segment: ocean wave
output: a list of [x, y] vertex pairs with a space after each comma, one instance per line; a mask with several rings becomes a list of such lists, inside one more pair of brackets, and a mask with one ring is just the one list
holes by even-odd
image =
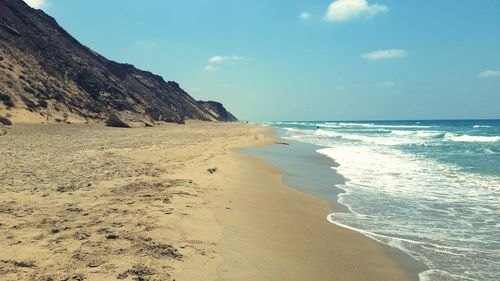
[[[468, 280], [479, 276], [484, 280], [497, 280], [486, 277], [495, 275], [487, 264], [493, 262], [498, 251], [492, 250], [490, 244], [495, 242], [498, 213], [500, 190], [500, 177], [474, 174], [461, 171], [459, 167], [412, 154], [387, 146], [380, 146], [339, 143], [332, 147], [319, 149], [318, 152], [334, 159], [340, 165], [334, 169], [348, 180], [339, 188], [348, 191], [339, 195], [338, 202], [346, 206], [352, 213], [332, 213], [328, 218], [330, 222], [359, 232], [377, 241], [402, 250], [428, 265], [432, 269], [440, 270], [441, 275], [436, 272], [430, 276], [443, 276], [454, 277], [449, 279], [434, 278], [431, 280]], [[494, 221], [486, 221], [490, 217]]]
[[452, 281], [456, 280], [463, 281], [476, 281], [476, 279], [474, 279], [468, 278], [462, 275], [455, 275], [450, 273], [446, 271], [434, 269], [430, 269], [421, 273], [419, 273], [419, 280], [422, 281], [434, 281], [438, 280], [447, 281]]
[[374, 127], [387, 128], [420, 128], [430, 128], [433, 126], [416, 125], [374, 125]]
[[350, 132], [343, 130], [330, 129], [322, 125], [322, 128], [314, 130], [308, 129], [284, 128], [291, 137], [303, 136], [308, 137], [307, 135], [310, 134], [309, 138], [324, 138], [324, 141], [331, 139], [342, 139], [347, 141], [368, 143], [372, 144], [389, 146], [406, 145], [425, 145], [432, 141], [432, 139], [442, 138], [445, 132], [426, 130], [413, 131], [399, 130], [373, 129], [376, 131], [368, 133], [364, 132]]
[[316, 129], [318, 130], [315, 130], [314, 135], [318, 136], [329, 137], [343, 137], [344, 134], [337, 132], [320, 129]]
[[345, 134], [347, 135], [342, 135], [342, 138], [346, 140], [356, 141], [361, 142], [374, 144], [379, 145], [395, 146], [400, 145], [413, 144], [420, 143], [420, 141], [406, 138], [397, 138], [377, 137], [367, 136], [351, 134]]
[[[444, 187], [452, 189], [462, 187], [464, 182], [475, 188], [463, 190], [473, 196], [484, 193], [477, 188], [500, 191], [500, 184], [499, 177], [482, 175], [482, 176], [461, 172], [459, 167], [449, 164], [442, 163], [400, 151], [391, 147], [380, 147], [350, 144], [338, 144], [333, 147], [323, 148], [316, 151], [335, 160], [341, 165], [335, 169], [340, 173], [352, 180], [347, 185], [353, 184], [360, 186], [365, 186], [389, 193], [399, 194], [399, 188], [405, 194], [410, 194], [416, 198], [429, 199], [424, 197], [426, 194], [427, 186], [421, 185], [426, 183], [431, 175], [440, 179], [436, 182], [443, 182]], [[417, 186], [414, 185], [416, 178], [422, 179]], [[444, 174], [450, 176], [445, 178]], [[390, 183], [389, 179], [394, 181]], [[410, 185], [411, 189], [407, 190]]]
[[422, 143], [422, 141], [416, 138], [415, 138], [393, 137], [392, 138], [380, 135], [376, 136], [371, 136], [352, 133], [341, 132], [331, 131], [329, 130], [317, 129], [314, 134], [317, 136], [331, 138], [341, 138], [348, 141], [357, 142], [371, 143], [372, 144], [393, 146], [394, 145], [417, 144]]
[[410, 128], [408, 129], [415, 128], [415, 129], [422, 128], [430, 128], [433, 126], [415, 125], [388, 125], [384, 124], [364, 123], [358, 123], [340, 122], [336, 122], [334, 123], [325, 123], [324, 125], [340, 127], [357, 127], [378, 128]]
[[281, 128], [283, 129], [288, 133], [286, 134], [293, 135], [309, 135], [314, 134], [314, 130], [304, 129], [300, 129], [288, 127], [284, 127], [286, 128]]
[[268, 122], [263, 122], [264, 124], [268, 124], [272, 126], [304, 126], [308, 124], [304, 122], [288, 121], [270, 121]]
[[[424, 248], [430, 249], [444, 253], [459, 256], [464, 256], [463, 254], [459, 254], [455, 252], [476, 252], [480, 254], [485, 252], [475, 249], [471, 248], [459, 247], [453, 247], [436, 244], [431, 243], [427, 242], [419, 241], [412, 239], [398, 237], [381, 234], [369, 231], [346, 225], [335, 220], [334, 217], [340, 213], [332, 213], [327, 216], [327, 220], [332, 223], [345, 228], [364, 234], [377, 241], [382, 243], [381, 238], [389, 240], [402, 241], [407, 243], [420, 245], [426, 247]], [[394, 244], [391, 245], [403, 250]]]
[[500, 136], [476, 136], [470, 135], [464, 134], [466, 135], [460, 135], [452, 133], [446, 133], [444, 137], [444, 139], [448, 141], [463, 142], [496, 142], [500, 141]]
[[426, 141], [422, 138], [420, 138], [417, 133], [415, 138], [398, 136], [388, 137], [384, 135], [391, 131], [387, 131], [375, 132], [379, 134], [368, 135], [323, 129], [319, 129], [313, 130], [309, 129], [283, 128], [286, 132], [286, 136], [296, 140], [308, 142], [322, 146], [330, 146], [337, 140], [341, 139], [350, 142], [374, 144], [386, 146], [409, 145], [425, 145]]
[[483, 151], [484, 154], [493, 154], [491, 155], [496, 154], [500, 153], [487, 148], [486, 147]]
[[336, 123], [323, 123], [321, 124], [317, 124], [318, 127], [333, 128], [342, 128], [343, 126]]
[[[481, 129], [472, 129], [473, 124], [421, 126], [416, 123], [381, 125], [377, 122], [359, 122], [355, 123], [341, 122], [316, 123], [297, 131], [291, 130], [286, 137], [300, 141], [312, 143], [324, 147], [317, 151], [335, 160], [340, 166], [332, 168], [346, 178], [346, 182], [338, 187], [346, 191], [338, 195], [338, 202], [346, 206], [350, 212], [329, 214], [329, 222], [349, 228], [387, 245], [400, 249], [426, 264], [431, 270], [421, 273], [420, 278], [424, 280], [452, 281], [459, 280], [498, 280], [498, 274], [491, 270], [500, 264], [496, 247], [498, 241], [496, 233], [500, 223], [498, 218], [500, 207], [500, 176], [470, 169], [457, 162], [441, 156], [455, 155], [484, 157], [485, 161], [495, 161], [495, 155], [500, 153], [499, 147], [500, 135], [495, 136], [479, 133]], [[434, 146], [429, 150], [416, 146]]]
[[413, 131], [409, 131], [393, 130], [395, 131], [391, 131], [392, 136], [393, 135], [400, 136], [406, 136], [415, 135], [415, 132]]
[[369, 143], [373, 144], [393, 146], [396, 145], [404, 145], [419, 144], [423, 145], [430, 141], [433, 139], [441, 138], [445, 136], [445, 132], [435, 131], [417, 131], [391, 130], [379, 129], [371, 134], [363, 134], [363, 132], [356, 133], [336, 130], [324, 128], [315, 130], [309, 129], [283, 128], [290, 134], [305, 135], [311, 134], [309, 135], [313, 136], [327, 138], [340, 138], [349, 141]]
[[394, 130], [390, 132], [392, 135], [401, 136], [414, 136], [424, 138], [433, 138], [441, 136], [444, 136], [445, 133], [444, 132], [436, 131], [410, 131], [398, 130]]
[[[386, 146], [411, 145], [434, 145], [439, 144], [441, 140], [454, 142], [489, 143], [500, 142], [500, 136], [481, 136], [464, 134], [460, 134], [431, 130], [418, 130], [414, 131], [404, 130], [396, 130], [375, 132], [372, 134], [363, 134], [363, 132], [348, 132], [325, 128], [321, 129], [305, 129], [289, 128], [282, 128], [287, 131], [287, 134], [293, 137], [298, 136], [324, 138], [323, 142], [329, 139], [341, 139], [353, 142], [360, 142]], [[487, 151], [487, 153], [493, 154], [491, 151]]]
[[413, 141], [408, 139], [396, 138], [390, 138], [379, 136], [368, 136], [357, 134], [338, 132], [326, 130], [318, 129], [314, 132], [315, 137], [316, 136], [330, 138], [339, 138], [350, 141], [355, 142], [360, 142], [376, 144], [381, 145], [399, 145], [413, 143]]

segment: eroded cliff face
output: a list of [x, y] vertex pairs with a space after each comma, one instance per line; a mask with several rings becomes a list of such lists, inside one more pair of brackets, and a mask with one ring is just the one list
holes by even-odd
[[238, 121], [236, 117], [226, 110], [222, 104], [218, 102], [212, 101], [198, 101], [198, 104], [213, 116], [215, 119], [226, 122], [231, 122]]
[[152, 122], [156, 121], [179, 122], [188, 119], [215, 121], [232, 121], [236, 119], [218, 103], [201, 103], [195, 100], [176, 83], [171, 81], [167, 82], [161, 77], [150, 72], [137, 69], [133, 65], [119, 63], [109, 60], [81, 44], [57, 24], [55, 20], [40, 10], [32, 9], [21, 0], [0, 0], [0, 115], [9, 115], [13, 120], [28, 121], [43, 121], [101, 122], [116, 112], [125, 112], [129, 115]]

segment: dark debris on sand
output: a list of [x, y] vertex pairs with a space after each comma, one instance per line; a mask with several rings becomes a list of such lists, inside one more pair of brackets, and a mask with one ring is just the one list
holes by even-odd
[[151, 279], [158, 273], [153, 268], [140, 264], [136, 265], [135, 265], [130, 269], [124, 272], [119, 274], [116, 278], [120, 280], [128, 278], [131, 274], [132, 275], [134, 280], [142, 281], [149, 280], [161, 280], [159, 279]]

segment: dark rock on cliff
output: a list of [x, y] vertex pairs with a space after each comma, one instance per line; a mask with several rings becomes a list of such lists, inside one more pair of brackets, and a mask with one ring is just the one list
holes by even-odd
[[230, 122], [237, 121], [236, 117], [226, 110], [222, 104], [214, 101], [198, 101], [198, 104], [202, 107], [214, 117], [215, 119], [227, 122]]
[[107, 126], [111, 127], [124, 128], [132, 128], [133, 126], [126, 121], [120, 118], [115, 114], [111, 114], [105, 122]]
[[0, 124], [8, 126], [11, 126], [12, 124], [11, 120], [8, 119], [4, 117], [0, 116]]
[[136, 114], [132, 114], [126, 111], [122, 111], [120, 112], [112, 113], [105, 122], [107, 126], [113, 127], [128, 128], [149, 127], [153, 127], [153, 122], [144, 118], [138, 118]]
[[194, 99], [174, 82], [167, 82], [161, 77], [150, 72], [140, 70], [129, 64], [118, 63], [107, 59], [81, 44], [58, 25], [54, 19], [40, 10], [32, 9], [21, 0], [0, 0], [0, 92], [2, 99], [0, 106], [0, 113], [9, 111], [15, 120], [17, 114], [25, 113], [42, 120], [53, 120], [57, 119], [77, 121], [103, 121], [113, 114], [124, 111], [138, 119], [181, 123], [185, 120], [192, 119], [212, 121], [232, 121], [236, 119], [227, 112], [221, 104], [213, 102], [199, 102]]

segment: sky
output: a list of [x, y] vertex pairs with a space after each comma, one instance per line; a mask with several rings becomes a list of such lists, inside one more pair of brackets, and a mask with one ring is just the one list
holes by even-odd
[[110, 59], [133, 64], [137, 67], [163, 76], [166, 81], [174, 80], [196, 99], [220, 101], [241, 120], [262, 121], [289, 120], [387, 120], [500, 118], [500, 0], [422, 0], [418, 1], [386, 0], [195, 0], [188, 1], [168, 0], [92, 0], [78, 1], [56, 0], [24, 0], [33, 7], [43, 9], [80, 42]]

